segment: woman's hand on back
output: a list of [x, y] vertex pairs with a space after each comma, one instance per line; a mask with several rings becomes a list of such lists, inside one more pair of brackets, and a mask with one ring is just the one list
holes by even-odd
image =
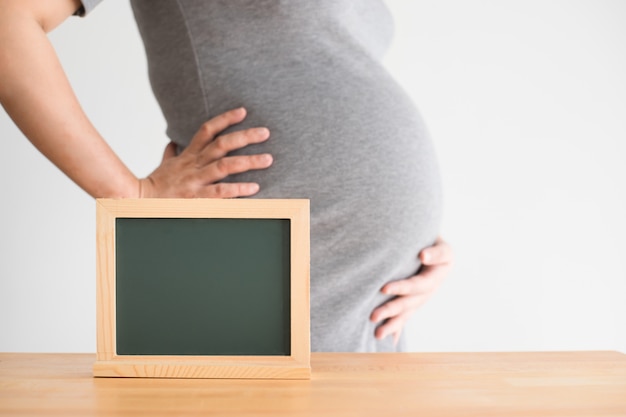
[[203, 124], [192, 139], [188, 147], [176, 156], [176, 144], [170, 143], [166, 148], [160, 166], [146, 178], [140, 180], [140, 198], [229, 198], [250, 196], [259, 191], [259, 185], [255, 183], [221, 183], [220, 181], [230, 175], [255, 170], [268, 168], [273, 162], [272, 156], [268, 154], [237, 156], [228, 156], [229, 152], [243, 148], [249, 145], [266, 141], [269, 137], [269, 130], [263, 127], [247, 129], [222, 135], [218, 135], [227, 128], [243, 121], [246, 115], [245, 109], [239, 108], [224, 113]]

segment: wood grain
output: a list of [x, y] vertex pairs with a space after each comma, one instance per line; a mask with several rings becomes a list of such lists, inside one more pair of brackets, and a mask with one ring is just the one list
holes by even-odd
[[316, 353], [311, 354], [312, 380], [238, 380], [110, 378], [91, 378], [91, 367], [95, 354], [0, 354], [0, 416], [135, 416], [139, 415], [160, 416], [182, 415], [189, 416], [350, 416], [411, 416], [446, 417], [450, 416], [615, 417], [626, 417], [626, 355], [616, 352], [536, 352], [532, 353], [412, 353], [378, 354]]

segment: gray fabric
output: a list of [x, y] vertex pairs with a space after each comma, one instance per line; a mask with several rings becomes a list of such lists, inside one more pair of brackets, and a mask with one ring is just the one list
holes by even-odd
[[234, 129], [265, 125], [271, 130], [271, 140], [234, 153], [241, 154], [268, 152], [274, 155], [274, 165], [267, 170], [234, 175], [226, 181], [256, 181], [262, 186], [257, 198], [309, 198], [311, 202], [311, 336], [313, 351], [395, 351], [391, 338], [378, 342], [374, 337], [375, 325], [368, 320], [373, 309], [388, 299], [379, 292], [384, 283], [413, 275], [420, 267], [417, 255], [421, 249], [433, 243], [438, 234], [441, 212], [440, 180], [433, 147], [418, 111], [380, 62], [394, 32], [390, 14], [380, 0], [132, 0], [133, 9], [147, 52], [151, 84], [168, 123], [167, 135], [183, 149], [203, 122], [228, 109], [244, 105], [248, 110], [248, 119]]

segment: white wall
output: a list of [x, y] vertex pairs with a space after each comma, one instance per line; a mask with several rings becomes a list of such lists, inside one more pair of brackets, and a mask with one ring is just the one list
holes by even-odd
[[[416, 314], [406, 330], [412, 351], [614, 349], [626, 352], [626, 166], [626, 3], [619, 0], [473, 0], [387, 0], [397, 20], [396, 41], [387, 59], [390, 67], [421, 108], [435, 141], [444, 178], [445, 196], [444, 236], [453, 244], [457, 257], [454, 271], [435, 297]], [[95, 351], [94, 202], [60, 173], [27, 142], [4, 113], [0, 111], [0, 211], [0, 351]], [[165, 142], [164, 121], [151, 95], [146, 76], [143, 52], [127, 2], [106, 1], [87, 20], [73, 18], [50, 36], [90, 119], [137, 175], [147, 175], [158, 162]]]

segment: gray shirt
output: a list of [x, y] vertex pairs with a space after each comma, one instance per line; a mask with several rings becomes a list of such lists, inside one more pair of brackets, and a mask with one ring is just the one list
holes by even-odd
[[[417, 109], [381, 63], [394, 31], [390, 14], [380, 0], [130, 0], [146, 50], [151, 84], [168, 124], [167, 135], [182, 149], [203, 122], [225, 111], [243, 105], [249, 110], [247, 120], [232, 129], [265, 125], [271, 130], [271, 140], [236, 151], [235, 155], [268, 152], [274, 156], [273, 167], [228, 177], [225, 181], [256, 181], [262, 187], [256, 198], [307, 198], [311, 200], [311, 342], [313, 351], [393, 351], [404, 347], [394, 347], [391, 337], [381, 341], [374, 339], [375, 325], [368, 320], [371, 312], [388, 298], [379, 292], [384, 283], [408, 277], [419, 271], [418, 252], [433, 243], [438, 233], [441, 214], [440, 178], [431, 142]], [[101, 0], [84, 0], [87, 13]]]

